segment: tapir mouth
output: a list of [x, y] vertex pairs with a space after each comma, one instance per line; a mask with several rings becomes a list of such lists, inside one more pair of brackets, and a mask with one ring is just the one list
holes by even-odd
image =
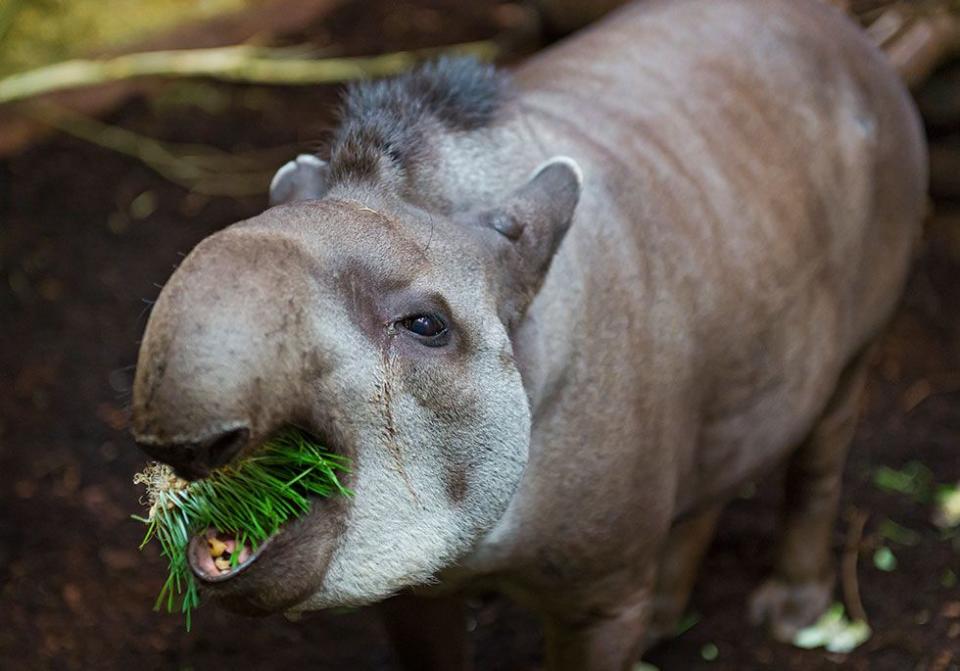
[[[229, 556], [238, 549], [236, 537], [214, 529], [208, 529], [192, 538], [187, 548], [187, 563], [204, 592], [221, 606], [236, 613], [247, 615], [265, 615], [288, 610], [305, 600], [319, 588], [325, 577], [327, 568], [343, 531], [350, 501], [349, 497], [311, 498], [311, 510], [303, 515], [288, 521], [255, 548], [241, 546], [233, 563]], [[211, 543], [219, 553], [218, 542], [224, 545], [219, 564], [211, 551]]]
[[231, 534], [225, 534], [210, 526], [204, 533], [194, 536], [190, 542], [187, 555], [190, 567], [195, 576], [208, 583], [223, 582], [240, 574], [255, 562], [271, 542], [280, 532], [278, 531], [254, 548], [248, 542], [237, 548], [237, 538]]
[[[240, 534], [209, 527], [192, 537], [188, 545], [186, 555], [187, 564], [205, 593], [229, 610], [248, 615], [261, 615], [288, 610], [308, 597], [318, 589], [325, 577], [328, 565], [344, 534], [352, 497], [340, 494], [325, 496], [306, 494], [310, 509], [286, 519], [272, 535], [253, 547], [249, 542], [241, 543]], [[299, 429], [328, 452], [345, 457], [348, 463], [353, 455], [350, 443], [337, 436], [298, 425]], [[354, 475], [347, 469], [336, 474], [343, 487], [350, 489]]]

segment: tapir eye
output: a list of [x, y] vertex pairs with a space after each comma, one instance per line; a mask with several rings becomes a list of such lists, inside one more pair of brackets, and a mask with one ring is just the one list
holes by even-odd
[[447, 332], [447, 326], [439, 317], [427, 314], [422, 314], [405, 318], [399, 322], [404, 329], [423, 339], [425, 344], [432, 346], [438, 346], [443, 344], [442, 339]]

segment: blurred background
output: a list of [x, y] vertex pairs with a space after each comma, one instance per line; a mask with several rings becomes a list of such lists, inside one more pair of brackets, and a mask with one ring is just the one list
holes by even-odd
[[[146, 461], [127, 434], [127, 410], [137, 346], [151, 304], [179, 259], [207, 234], [264, 209], [269, 179], [278, 166], [300, 151], [323, 150], [343, 79], [396, 73], [438, 49], [467, 51], [508, 65], [596, 18], [618, 2], [545, 0], [532, 4], [491, 0], [0, 0], [0, 669], [220, 668], [396, 669], [374, 612], [320, 613], [293, 624], [279, 617], [249, 619], [202, 607], [188, 635], [180, 618], [150, 610], [165, 573], [156, 549], [136, 550], [143, 530], [129, 515], [140, 510], [132, 476]], [[866, 614], [874, 634], [852, 653], [834, 653], [777, 644], [746, 624], [745, 597], [769, 565], [778, 487], [772, 479], [746, 491], [727, 511], [679, 637], [651, 652], [649, 661], [661, 669], [874, 669], [943, 671], [960, 668], [960, 511], [956, 510], [960, 463], [960, 44], [953, 0], [902, 2], [856, 0], [832, 3], [851, 13], [907, 74], [925, 119], [931, 146], [933, 207], [908, 292], [875, 361], [862, 423], [846, 471], [842, 518], [836, 529], [835, 548], [842, 567], [837, 600]], [[473, 600], [470, 621], [478, 670], [539, 669], [541, 634], [534, 618], [501, 598]]]

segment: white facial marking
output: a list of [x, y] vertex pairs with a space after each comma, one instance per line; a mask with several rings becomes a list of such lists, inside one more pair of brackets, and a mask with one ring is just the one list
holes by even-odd
[[[378, 403], [386, 396], [391, 406], [389, 416], [393, 426], [385, 429], [383, 409], [368, 403], [364, 418], [354, 418], [363, 425], [354, 465], [354, 497], [344, 533], [331, 560], [323, 584], [316, 593], [291, 610], [295, 612], [378, 601], [406, 587], [431, 583], [438, 572], [463, 556], [503, 515], [521, 478], [527, 459], [530, 419], [528, 405], [518, 371], [504, 366], [499, 352], [510, 343], [500, 323], [470, 336], [480, 342], [480, 352], [471, 357], [464, 374], [471, 382], [469, 390], [477, 400], [472, 415], [452, 425], [437, 420], [414, 395], [405, 391], [401, 377], [387, 382], [395, 387], [389, 395], [376, 394]], [[340, 384], [355, 384], [357, 376], [390, 375], [392, 367], [376, 361], [381, 355], [369, 351], [342, 368]], [[462, 501], [451, 500], [449, 464], [455, 463], [466, 480]]]

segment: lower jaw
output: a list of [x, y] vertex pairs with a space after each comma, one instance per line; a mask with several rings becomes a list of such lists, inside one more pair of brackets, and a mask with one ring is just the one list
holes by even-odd
[[257, 547], [247, 561], [227, 571], [214, 574], [203, 570], [196, 559], [200, 551], [210, 554], [203, 534], [192, 539], [188, 551], [188, 562], [205, 598], [232, 612], [248, 615], [280, 614], [287, 611], [314, 610], [318, 608], [301, 605], [311, 602], [316, 595], [327, 592], [323, 589], [330, 563], [345, 532], [341, 522], [347, 518], [347, 497], [331, 497], [314, 500], [309, 512], [284, 523], [278, 531]]
[[304, 544], [295, 520], [291, 529], [284, 527], [257, 547], [245, 562], [222, 572], [211, 574], [196, 558], [201, 552], [209, 554], [208, 545], [203, 534], [192, 538], [188, 552], [190, 568], [198, 582], [204, 598], [231, 612], [248, 616], [263, 616], [281, 613], [298, 608], [301, 603], [310, 598], [321, 582], [326, 563], [322, 561], [315, 564], [296, 552]]

